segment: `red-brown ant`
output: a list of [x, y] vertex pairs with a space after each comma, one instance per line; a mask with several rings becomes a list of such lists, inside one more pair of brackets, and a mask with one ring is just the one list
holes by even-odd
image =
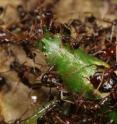
[[115, 101], [117, 101], [117, 84], [116, 84], [111, 91], [110, 96], [111, 94], [112, 99]]
[[63, 35], [62, 38], [62, 43], [64, 44], [65, 43], [69, 43], [71, 41], [71, 37], [68, 35]]
[[99, 88], [100, 91], [104, 92], [108, 92], [112, 89], [115, 84], [116, 86], [117, 78], [117, 77], [114, 71], [117, 69], [117, 65], [115, 65], [113, 66], [108, 69], [107, 69], [103, 72], [97, 72], [92, 76], [90, 78], [91, 83], [92, 83], [95, 88]]
[[76, 49], [80, 48], [79, 47], [79, 43], [77, 41], [73, 41], [70, 43], [71, 47], [71, 48]]
[[62, 38], [62, 43], [64, 44], [68, 43], [72, 49], [78, 49], [79, 48], [79, 44], [77, 40], [73, 39], [71, 36], [67, 35], [63, 35]]
[[17, 11], [19, 16], [21, 19], [25, 17], [27, 13], [26, 12], [23, 6], [22, 5], [18, 5], [17, 7]]
[[0, 92], [2, 90], [3, 86], [7, 84], [6, 81], [6, 79], [2, 76], [0, 74]]
[[4, 76], [0, 75], [0, 91], [6, 92], [10, 90], [11, 87], [10, 86], [7, 82], [7, 81]]
[[37, 76], [38, 75], [39, 76], [41, 72], [40, 71], [38, 68], [35, 68], [35, 72], [33, 67], [29, 67], [25, 65], [20, 64], [18, 61], [13, 61], [15, 62], [11, 63], [10, 68], [18, 73], [18, 75], [22, 83], [30, 88], [34, 88], [35, 89], [37, 87], [41, 87], [37, 84], [31, 84], [28, 78], [28, 73], [31, 73]]
[[0, 7], [0, 15], [4, 12], [4, 8], [2, 7]]
[[35, 60], [35, 58], [36, 54], [32, 52], [30, 48], [32, 46], [29, 45], [30, 41], [27, 41], [27, 40], [23, 42], [22, 41], [21, 45], [23, 48], [23, 49], [25, 52], [28, 58], [29, 57], [31, 59]]
[[41, 84], [49, 87], [56, 87], [60, 85], [62, 81], [61, 77], [56, 73], [53, 71], [54, 66], [50, 67], [52, 68], [48, 68], [50, 69], [42, 76], [41, 81], [43, 84]]
[[6, 44], [11, 43], [16, 43], [17, 40], [16, 39], [15, 35], [14, 35], [8, 31], [1, 28], [0, 29], [0, 44], [3, 44], [8, 43]]

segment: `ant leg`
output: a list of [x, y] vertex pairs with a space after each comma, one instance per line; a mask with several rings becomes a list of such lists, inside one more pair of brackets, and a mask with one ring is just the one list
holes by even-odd
[[111, 42], [114, 34], [115, 28], [115, 24], [113, 22], [112, 26], [110, 38], [110, 40]]
[[38, 101], [38, 96], [34, 94], [33, 93], [33, 89], [31, 87], [30, 90], [28, 94], [28, 98], [30, 98], [30, 107], [28, 108], [31, 108], [35, 106], [35, 105]]
[[36, 68], [35, 63], [35, 59], [33, 59], [33, 64], [32, 62], [33, 66], [32, 64], [34, 73], [36, 73], [36, 71], [35, 66]]
[[13, 94], [17, 92], [18, 87], [20, 83], [19, 80], [18, 83], [17, 81], [14, 89]]
[[75, 103], [69, 100], [64, 98], [64, 94], [65, 94], [69, 93], [65, 90], [63, 89], [61, 90], [60, 91], [60, 99], [65, 102], [67, 102], [73, 104]]
[[22, 119], [23, 117], [29, 110], [29, 108], [27, 108], [21, 115], [20, 117], [13, 122], [13, 124], [22, 124], [20, 123], [24, 121]]
[[52, 88], [50, 86], [49, 92], [49, 96], [48, 94], [49, 101], [53, 100], [54, 98], [53, 94], [52, 93]]
[[116, 37], [116, 43], [115, 41], [116, 49], [116, 63], [117, 61], [117, 34]]
[[101, 77], [101, 81], [98, 86], [96, 90], [96, 91], [99, 90], [99, 89], [103, 82], [104, 78], [104, 72], [105, 74], [104, 70]]

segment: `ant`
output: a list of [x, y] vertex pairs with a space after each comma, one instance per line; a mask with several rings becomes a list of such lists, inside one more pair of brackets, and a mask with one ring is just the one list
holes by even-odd
[[13, 44], [17, 44], [17, 40], [16, 36], [7, 30], [5, 30], [1, 28], [0, 29], [0, 44], [6, 44], [10, 43]]
[[26, 72], [25, 68], [24, 68], [20, 65], [21, 64], [16, 61], [12, 62], [14, 63], [11, 63], [10, 67], [11, 69], [16, 71], [17, 72], [19, 77], [20, 77], [20, 79], [24, 85], [29, 86], [27, 87], [31, 88], [31, 85], [28, 79], [25, 75], [25, 70]]
[[4, 77], [0, 75], [0, 91], [3, 87], [3, 86], [7, 84], [6, 81]]
[[51, 87], [55, 87], [61, 84], [62, 80], [58, 74], [57, 76], [57, 73], [53, 71], [52, 71], [54, 67], [53, 65], [50, 69], [49, 67], [49, 70], [42, 76], [41, 81], [43, 84], [43, 85]]
[[4, 8], [2, 7], [0, 7], [0, 15], [4, 12]]
[[34, 60], [36, 56], [36, 54], [31, 51], [29, 44], [30, 42], [26, 40], [27, 41], [22, 41], [21, 45], [23, 48], [23, 49], [25, 52], [27, 56], [28, 58], [29, 56], [29, 58]]
[[35, 68], [35, 72], [33, 68], [34, 67], [30, 67], [25, 65], [20, 64], [18, 61], [13, 61], [13, 63], [11, 63], [10, 67], [11, 69], [16, 71], [17, 72], [20, 79], [24, 85], [29, 86], [27, 87], [34, 89], [32, 88], [36, 89], [34, 88], [39, 87], [38, 84], [31, 84], [27, 76], [28, 76], [28, 73], [32, 73], [34, 75], [38, 76], [42, 73], [41, 72], [38, 68]]
[[41, 84], [39, 85], [43, 85], [42, 86], [50, 88], [49, 93], [49, 100], [53, 99], [54, 97], [52, 93], [51, 87], [52, 88], [56, 88], [58, 92], [59, 97], [62, 101], [64, 99], [64, 95], [68, 92], [65, 90], [64, 89], [62, 84], [62, 80], [60, 76], [61, 75], [56, 74], [58, 73], [53, 70], [54, 68], [54, 66], [53, 66], [51, 67], [50, 67], [48, 71], [44, 74], [42, 76], [41, 80]]
[[7, 92], [9, 91], [11, 87], [10, 86], [7, 82], [7, 81], [4, 76], [0, 75], [0, 91]]
[[117, 84], [116, 84], [113, 89], [112, 89], [110, 94], [111, 98], [115, 101], [117, 101]]
[[99, 89], [99, 90], [103, 92], [107, 92], [111, 91], [111, 90], [116, 83], [117, 79], [117, 77], [115, 73], [116, 69], [117, 69], [117, 65], [115, 65], [107, 69], [103, 72], [96, 72], [92, 77], [91, 75], [90, 80], [94, 87]]
[[17, 11], [20, 18], [21, 19], [25, 17], [27, 13], [26, 12], [23, 6], [22, 5], [18, 5], [17, 7]]
[[63, 35], [62, 38], [62, 43], [65, 43], [63, 44], [68, 43], [71, 41], [71, 37], [68, 35]]
[[63, 35], [62, 38], [62, 43], [64, 44], [69, 43], [71, 48], [74, 49], [78, 49], [79, 47], [79, 42], [78, 44], [77, 40], [73, 39], [71, 36], [67, 35]]

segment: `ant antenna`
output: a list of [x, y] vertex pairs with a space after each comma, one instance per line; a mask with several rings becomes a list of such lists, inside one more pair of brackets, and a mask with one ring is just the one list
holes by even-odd
[[110, 41], [112, 41], [115, 29], [115, 24], [113, 22], [112, 26], [110, 38]]
[[116, 36], [116, 43], [115, 41], [116, 49], [116, 64], [117, 62], [117, 33]]

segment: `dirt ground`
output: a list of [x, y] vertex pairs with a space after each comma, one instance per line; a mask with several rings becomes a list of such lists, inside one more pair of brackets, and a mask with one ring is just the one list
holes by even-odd
[[[104, 19], [105, 18], [110, 20], [110, 21], [116, 18], [117, 16], [117, 11], [115, 11], [117, 8], [117, 0], [83, 0], [85, 1], [81, 0], [0, 0], [0, 11], [2, 11], [0, 14], [0, 25], [5, 28], [6, 27], [11, 24], [19, 21], [16, 10], [18, 5], [22, 5], [27, 9], [29, 10], [34, 8], [37, 6], [42, 7], [40, 6], [45, 6], [49, 3], [53, 3], [53, 1], [55, 5], [54, 6], [55, 17], [56, 21], [64, 23], [65, 22], [72, 19], [77, 18], [83, 19], [84, 16], [91, 13], [93, 14], [100, 19]], [[20, 116], [21, 116], [24, 111], [23, 111], [26, 106], [32, 106], [29, 104], [30, 99], [28, 97], [29, 89], [23, 86], [20, 86], [24, 88], [18, 88], [17, 93], [16, 91], [13, 97], [13, 91], [9, 94], [5, 95], [5, 96], [0, 93], [0, 104], [2, 108], [0, 111], [2, 110], [2, 115], [5, 116], [5, 120], [7, 121], [16, 119]], [[6, 73], [6, 77], [11, 78], [10, 79], [12, 84], [14, 80], [14, 82], [17, 83], [17, 82], [13, 75], [15, 75], [13, 71], [10, 77], [8, 77], [9, 73], [10, 72]], [[8, 67], [5, 65], [1, 64], [2, 63], [2, 59], [1, 58], [4, 58], [4, 54], [1, 53], [0, 54], [0, 68], [5, 68], [3, 66]], [[3, 53], [5, 52], [4, 51], [0, 46], [0, 52], [3, 51]], [[23, 101], [24, 102], [24, 106], [21, 106], [22, 102]], [[19, 100], [18, 101], [15, 99], [19, 98]], [[11, 105], [12, 103], [12, 106], [9, 106], [9, 104]], [[17, 107], [20, 106], [22, 107], [20, 108]], [[3, 10], [1, 9], [2, 7], [3, 9]], [[20, 53], [22, 51], [21, 49]], [[23, 99], [22, 98], [23, 95]], [[0, 119], [1, 121], [1, 117]]]
[[79, 17], [80, 18], [84, 17], [84, 15], [86, 15], [90, 13], [92, 13], [96, 16], [101, 18], [105, 18], [114, 19], [117, 14], [117, 10], [116, 12], [117, 6], [117, 1], [115, 0], [84, 0], [86, 1], [80, 0], [46, 0], [9, 0], [0, 0], [0, 7], [2, 7], [4, 8], [4, 12], [0, 15], [0, 24], [3, 24], [3, 21], [7, 26], [15, 21], [19, 21], [18, 20], [16, 12], [16, 8], [18, 5], [22, 5], [27, 9], [29, 10], [35, 8], [35, 6], [39, 6], [39, 7], [47, 5], [49, 3], [55, 3], [55, 17], [57, 20], [58, 21], [64, 22], [70, 19]]

